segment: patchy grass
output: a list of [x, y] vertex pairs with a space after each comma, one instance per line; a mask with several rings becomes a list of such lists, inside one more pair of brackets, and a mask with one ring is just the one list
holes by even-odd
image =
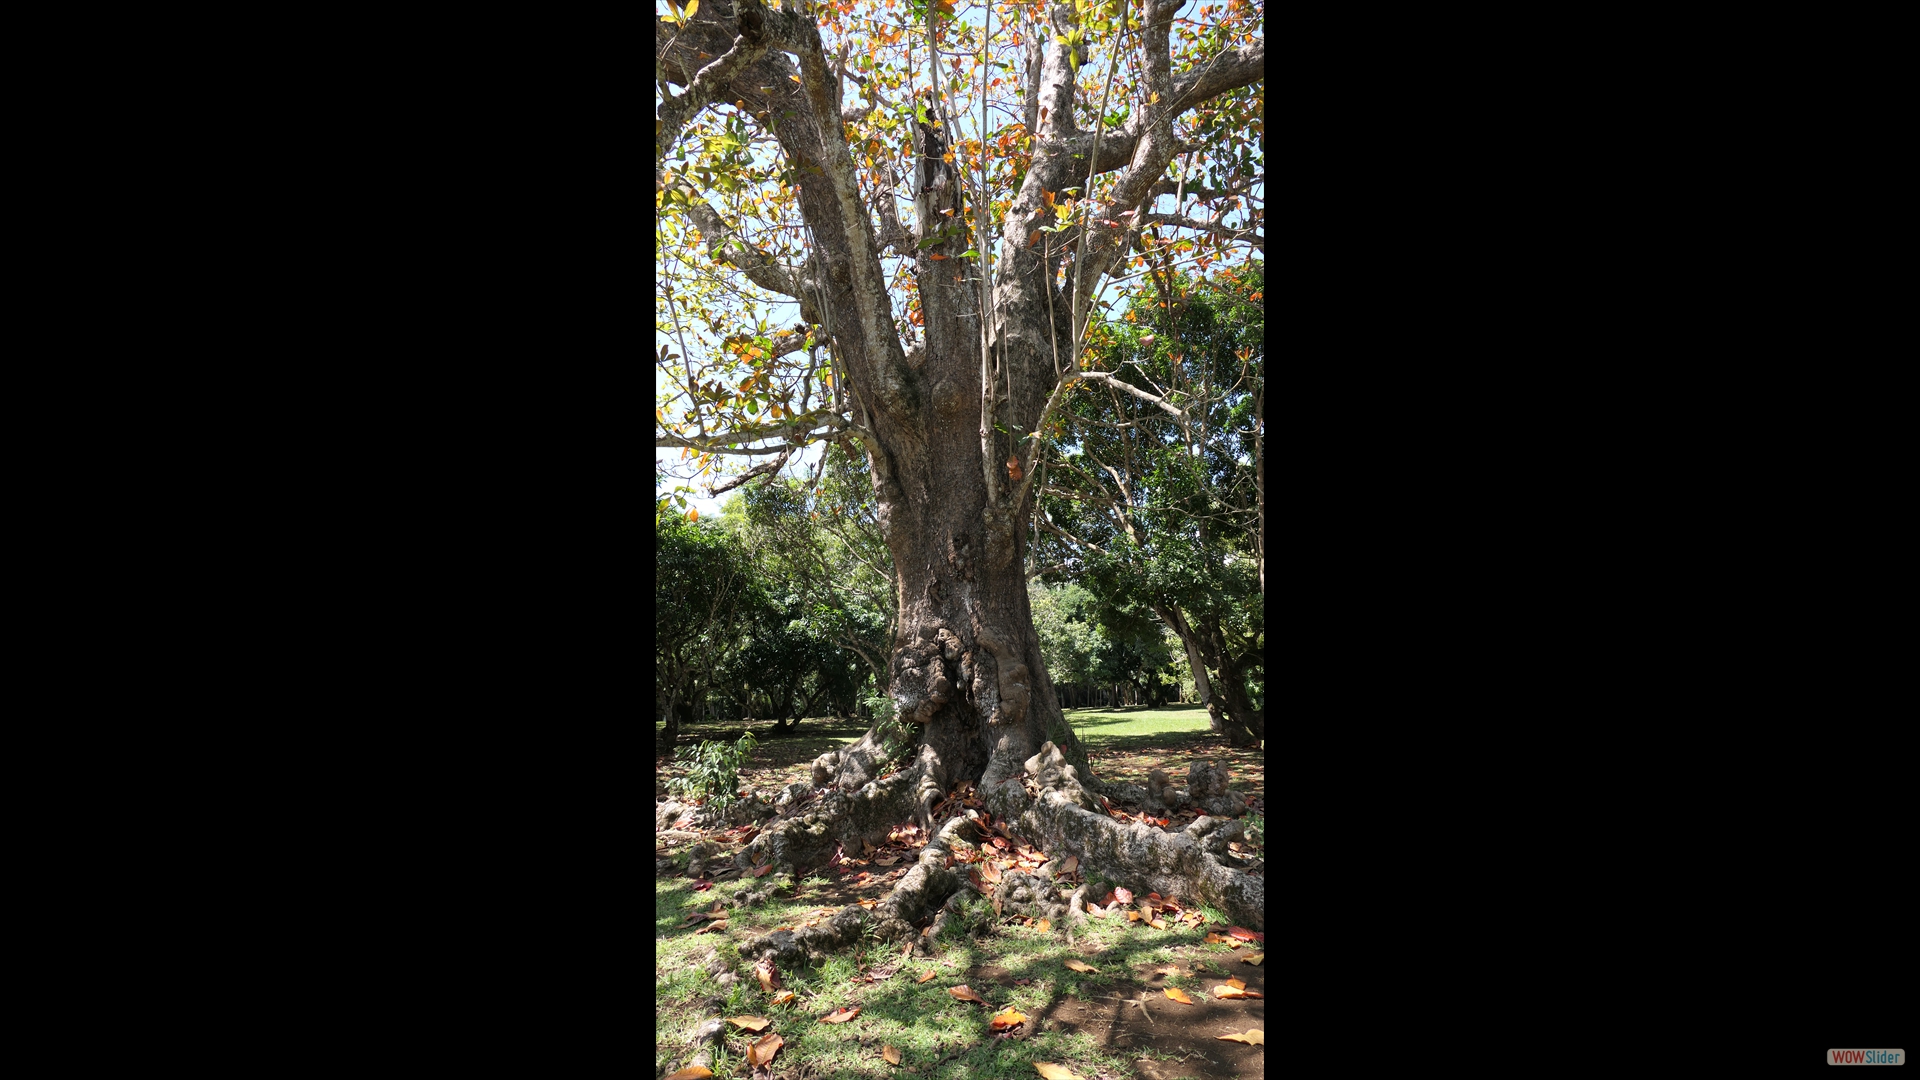
[[[1265, 967], [1240, 962], [1266, 946], [1207, 943], [1206, 935], [1226, 929], [1219, 913], [1202, 908], [1202, 926], [1168, 920], [1163, 931], [1114, 913], [1068, 932], [999, 918], [982, 902], [968, 920], [953, 919], [930, 959], [904, 957], [899, 945], [868, 941], [812, 967], [778, 974], [795, 999], [775, 1006], [737, 953], [741, 941], [831, 915], [845, 904], [885, 896], [911, 862], [882, 866], [873, 859], [907, 854], [890, 847], [866, 859], [851, 858], [790, 885], [723, 874], [705, 891], [684, 876], [684, 850], [656, 880], [656, 1076], [665, 1076], [693, 1057], [687, 1038], [702, 1021], [715, 1017], [757, 1016], [772, 1022], [758, 1035], [730, 1026], [712, 1065], [716, 1076], [746, 1076], [745, 1053], [750, 1041], [772, 1032], [786, 1040], [770, 1071], [774, 1078], [911, 1076], [918, 1080], [1037, 1076], [1033, 1062], [1062, 1063], [1089, 1080], [1097, 1078], [1250, 1077], [1265, 1074], [1264, 1048], [1219, 1040], [1218, 1035], [1264, 1027], [1264, 998], [1218, 999], [1212, 988], [1236, 976], [1253, 992], [1265, 993]], [[1180, 785], [1195, 758], [1222, 760], [1258, 815], [1265, 771], [1262, 751], [1233, 751], [1209, 731], [1203, 708], [1072, 710], [1099, 776], [1143, 784], [1148, 770], [1163, 767]], [[742, 773], [742, 790], [772, 793], [788, 782], [803, 781], [813, 756], [859, 738], [864, 724], [807, 720], [795, 733], [773, 738], [762, 724], [753, 727], [761, 746]], [[738, 738], [742, 724], [683, 727], [682, 741]], [[710, 923], [685, 924], [689, 913], [712, 910], [717, 899], [729, 913], [725, 930], [695, 933]], [[1008, 1033], [990, 1030], [992, 1014], [1011, 1005], [1029, 1019]], [[844, 1005], [862, 1010], [847, 1024], [826, 1024], [819, 1019]], [[770, 889], [771, 900], [750, 909], [736, 903], [739, 893]], [[988, 1005], [956, 1000], [948, 990], [964, 983]], [[888, 1044], [900, 1051], [901, 1065], [892, 1067], [881, 1055]], [[1168, 986], [1187, 992], [1192, 1006], [1166, 998]], [[1096, 969], [1082, 973], [1065, 965], [1075, 959]], [[735, 976], [727, 987], [709, 966]], [[739, 842], [715, 836], [724, 852]]]

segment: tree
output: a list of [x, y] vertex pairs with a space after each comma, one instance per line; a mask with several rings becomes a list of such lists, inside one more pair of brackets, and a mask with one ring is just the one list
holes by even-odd
[[[657, 24], [656, 199], [660, 214], [660, 383], [656, 446], [683, 447], [703, 470], [728, 457], [770, 458], [747, 475], [776, 473], [800, 447], [823, 440], [860, 447], [867, 459], [879, 525], [896, 567], [898, 620], [885, 671], [899, 726], [882, 724], [816, 770], [838, 792], [811, 821], [762, 830], [752, 854], [799, 873], [914, 813], [927, 820], [945, 792], [974, 781], [990, 809], [1053, 849], [1105, 865], [1147, 887], [1215, 905], [1250, 926], [1262, 921], [1261, 886], [1191, 837], [1139, 840], [1100, 811], [1084, 752], [1063, 720], [1040, 650], [1023, 578], [1025, 544], [1043, 428], [1071, 390], [1116, 380], [1082, 363], [1083, 346], [1112, 335], [1100, 313], [1106, 278], [1131, 260], [1241, 258], [1261, 240], [1260, 84], [1264, 62], [1257, 4], [1232, 0], [1176, 27], [1180, 4], [1109, 2], [955, 10], [951, 0], [843, 0], [771, 10], [758, 0], [707, 0]], [[890, 938], [964, 888], [935, 841], [905, 880], [871, 915], [851, 909], [806, 940], [844, 945], [869, 921]], [[758, 313], [771, 296], [797, 303], [801, 324], [781, 330]]]
[[690, 522], [670, 514], [656, 518], [656, 597], [655, 601], [656, 713], [667, 724], [659, 739], [663, 747], [671, 748], [677, 740], [681, 719], [700, 709], [715, 686], [717, 677], [748, 642], [747, 625], [757, 604], [753, 567], [735, 540], [713, 525]]

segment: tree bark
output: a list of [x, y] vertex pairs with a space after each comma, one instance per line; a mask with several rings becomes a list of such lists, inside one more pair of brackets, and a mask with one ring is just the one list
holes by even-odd
[[[772, 133], [795, 170], [796, 203], [809, 232], [809, 260], [795, 271], [728, 245], [731, 232], [706, 202], [692, 199], [686, 211], [714, 252], [764, 287], [796, 298], [804, 318], [820, 325], [850, 398], [852, 419], [831, 421], [867, 451], [880, 525], [896, 567], [898, 619], [884, 682], [897, 714], [847, 748], [816, 760], [814, 776], [832, 791], [804, 815], [768, 823], [738, 858], [742, 868], [772, 863], [783, 876], [804, 876], [844, 847], [884, 842], [890, 830], [911, 815], [932, 830], [934, 808], [957, 785], [974, 781], [988, 809], [1057, 856], [1076, 855], [1115, 882], [1215, 906], [1243, 926], [1263, 927], [1262, 882], [1225, 865], [1220, 854], [1240, 826], [1204, 818], [1179, 834], [1117, 821], [1102, 810], [1082, 747], [1065, 721], [1040, 653], [1023, 574], [1038, 440], [1029, 439], [1079, 374], [1073, 317], [1091, 312], [1094, 286], [1128, 253], [1135, 227], [1120, 222], [1146, 205], [1179, 148], [1171, 116], [1262, 77], [1263, 46], [1227, 50], [1204, 70], [1174, 76], [1169, 66], [1169, 35], [1176, 4], [1158, 4], [1141, 19], [1149, 82], [1165, 107], [1110, 135], [1078, 131], [1072, 101], [1078, 84], [1063, 49], [1048, 49], [1030, 93], [1029, 113], [1047, 103], [1031, 160], [997, 237], [962, 236], [964, 176], [939, 170], [937, 109], [925, 131], [915, 124], [917, 211], [910, 238], [874, 231], [872, 211], [863, 204], [818, 27], [798, 11], [739, 0], [731, 8], [704, 8], [684, 27], [659, 24], [660, 76], [689, 88], [662, 106], [656, 137], [656, 183], [665, 188], [663, 157], [694, 111], [716, 100], [744, 102], [744, 111], [786, 117]], [[781, 932], [741, 949], [748, 955], [813, 953], [850, 944], [870, 921], [888, 938], [906, 936], [968, 885], [946, 864], [947, 844], [972, 823], [957, 817], [939, 832], [895, 891], [871, 913], [854, 905], [811, 932]], [[1055, 220], [1053, 193], [1086, 186], [1090, 162], [1098, 173], [1124, 169], [1102, 206], [1071, 236], [1038, 231]], [[888, 246], [911, 259], [923, 338], [908, 349], [898, 334], [881, 253]], [[879, 219], [897, 223], [890, 195]]]

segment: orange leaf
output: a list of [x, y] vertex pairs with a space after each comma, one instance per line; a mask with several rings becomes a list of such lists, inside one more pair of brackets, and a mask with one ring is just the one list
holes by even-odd
[[793, 991], [782, 991], [773, 997], [772, 1003], [776, 1005], [784, 1004], [794, 999], [795, 995]]
[[929, 258], [934, 261], [945, 261], [950, 257], [937, 253], [930, 253]]
[[699, 1080], [713, 1076], [712, 1070], [699, 1066], [693, 1066], [678, 1071], [668, 1076], [664, 1080]]
[[1215, 933], [1208, 933], [1203, 941], [1206, 943], [1228, 943], [1228, 939], [1221, 936]]
[[1172, 1000], [1187, 1004], [1193, 1004], [1192, 1000], [1182, 991], [1177, 988], [1173, 988], [1169, 987], [1164, 990], [1165, 996]]
[[1081, 972], [1093, 972], [1099, 970], [1082, 961], [1075, 959], [1067, 959], [1064, 963], [1069, 969]]
[[1028, 1018], [1009, 1006], [1006, 1010], [993, 1016], [990, 1022], [990, 1028], [995, 1031], [1007, 1030], [1024, 1022]]
[[1141, 917], [1139, 911], [1130, 909], [1128, 912], [1128, 917], [1129, 921], [1138, 921]]
[[784, 1043], [782, 1037], [776, 1034], [771, 1034], [749, 1045], [747, 1059], [749, 1065], [757, 1067], [770, 1064], [775, 1055]]
[[822, 1022], [833, 1023], [844, 1023], [856, 1017], [861, 1012], [861, 1007], [856, 1006], [850, 1007], [843, 1006], [827, 1016], [822, 1018]]
[[1230, 978], [1226, 984], [1235, 989], [1244, 989], [1246, 985], [1243, 980], [1236, 978]]
[[1044, 933], [1050, 930], [1050, 920], [1043, 918], [1037, 923], [1037, 928], [1040, 932]]
[[1231, 926], [1227, 932], [1229, 936], [1245, 941], [1252, 941], [1256, 940], [1256, 936], [1253, 932], [1237, 926]]
[[894, 1047], [890, 1045], [884, 1045], [882, 1051], [883, 1057], [888, 1063], [898, 1066], [901, 1061], [901, 1056], [898, 1050]]
[[726, 929], [728, 925], [728, 921], [723, 919], [711, 922], [694, 933], [696, 935], [706, 933], [710, 931], [717, 931]]
[[962, 984], [955, 987], [949, 988], [949, 993], [957, 999], [972, 1001], [983, 1004], [988, 1003], [977, 995], [967, 986]]
[[770, 1024], [769, 1020], [763, 1018], [750, 1016], [728, 1018], [728, 1022], [745, 1029], [757, 1032], [763, 1030]]
[[1264, 953], [1258, 953], [1254, 954], [1250, 954], [1241, 958], [1243, 962], [1258, 966], [1261, 965], [1264, 959]]
[[921, 984], [934, 978], [936, 973], [932, 970], [928, 970], [923, 976], [916, 980], [916, 984]]

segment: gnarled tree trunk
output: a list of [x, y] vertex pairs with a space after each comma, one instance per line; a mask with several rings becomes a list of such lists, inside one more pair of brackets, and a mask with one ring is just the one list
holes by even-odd
[[[815, 783], [833, 791], [806, 815], [768, 823], [738, 860], [799, 877], [826, 863], [839, 847], [884, 842], [891, 828], [916, 815], [930, 827], [936, 804], [959, 784], [975, 781], [988, 808], [1057, 857], [1076, 855], [1115, 882], [1216, 906], [1243, 926], [1263, 926], [1261, 881], [1224, 865], [1220, 850], [1239, 825], [1205, 817], [1180, 833], [1121, 823], [1099, 810], [1083, 751], [1063, 718], [1042, 659], [1025, 588], [1022, 550], [1033, 502], [1034, 434], [1074, 380], [1112, 378], [1077, 365], [1073, 316], [1092, 310], [1095, 286], [1140, 243], [1138, 215], [1174, 186], [1167, 168], [1181, 148], [1166, 109], [1100, 135], [1078, 129], [1068, 50], [1031, 46], [1025, 122], [1038, 141], [996, 236], [966, 236], [968, 178], [942, 160], [953, 140], [935, 103], [913, 126], [915, 221], [901, 222], [891, 194], [873, 208], [863, 202], [840, 109], [839, 79], [814, 22], [800, 11], [737, 0], [656, 32], [661, 77], [688, 88], [662, 105], [656, 136], [656, 182], [669, 188], [662, 160], [694, 111], [716, 101], [735, 102], [748, 114], [781, 118], [770, 130], [789, 165], [809, 242], [805, 265], [787, 270], [730, 238], [736, 235], [690, 187], [675, 187], [715, 259], [731, 262], [762, 287], [791, 296], [830, 349], [835, 396], [831, 410], [803, 406], [791, 426], [796, 434], [825, 427], [864, 446], [898, 583], [898, 621], [885, 680], [897, 714], [851, 746], [815, 762]], [[856, 905], [812, 932], [777, 934], [743, 951], [791, 956], [845, 945], [870, 921], [895, 938], [969, 887], [946, 863], [946, 846], [971, 823], [959, 817], [941, 828], [892, 895], [871, 913]], [[1167, 62], [1175, 3], [1154, 3], [1140, 20], [1155, 94], [1185, 110], [1261, 78], [1264, 46], [1229, 48], [1201, 71], [1174, 73]], [[880, 255], [887, 249], [910, 261], [924, 334], [901, 339]], [[1072, 233], [1054, 232], [1056, 194], [1086, 187], [1090, 168], [1122, 175]]]

